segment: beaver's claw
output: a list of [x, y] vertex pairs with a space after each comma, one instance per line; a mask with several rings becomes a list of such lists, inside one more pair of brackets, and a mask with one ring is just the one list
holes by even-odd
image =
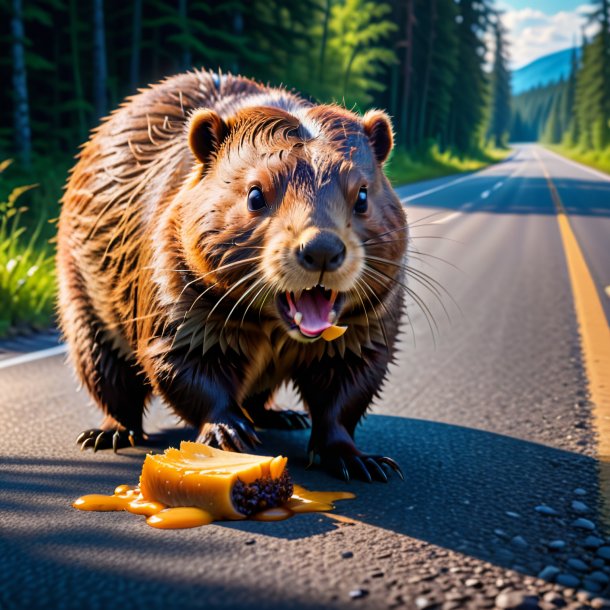
[[255, 447], [258, 444], [262, 443], [252, 427], [248, 424], [242, 421], [236, 420], [230, 423], [223, 422], [215, 423], [206, 423], [202, 428], [198, 441], [226, 451], [240, 452], [244, 452]]
[[[328, 454], [321, 456], [321, 464], [324, 469], [335, 476], [342, 479], [347, 482], [352, 478], [359, 479], [369, 483], [374, 480], [382, 482], [388, 482], [388, 473], [395, 472], [404, 482], [404, 475], [399, 465], [392, 458], [377, 455], [357, 454], [346, 455]], [[315, 453], [310, 452], [310, 467], [315, 459]]]
[[83, 431], [76, 440], [76, 443], [81, 446], [81, 450], [92, 448], [94, 452], [101, 449], [107, 449], [112, 448], [115, 453], [121, 448], [138, 445], [147, 438], [143, 432], [130, 430], [104, 430], [95, 428]]
[[306, 429], [311, 426], [309, 417], [306, 412], [293, 410], [263, 409], [252, 415], [255, 426], [264, 429], [297, 430]]

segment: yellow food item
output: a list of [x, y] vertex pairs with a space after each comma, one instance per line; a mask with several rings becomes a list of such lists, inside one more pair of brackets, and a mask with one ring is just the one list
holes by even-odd
[[[210, 520], [231, 519], [243, 519], [255, 513], [284, 504], [292, 495], [293, 487], [286, 468], [287, 458], [281, 456], [273, 457], [227, 452], [215, 449], [203, 444], [183, 441], [179, 450], [171, 448], [160, 455], [146, 455], [140, 479], [141, 500], [158, 503], [171, 507], [197, 507], [210, 515]], [[157, 513], [157, 517], [161, 517], [163, 513]]]
[[340, 326], [334, 325], [327, 328], [323, 331], [321, 335], [323, 339], [330, 342], [342, 336], [346, 331], [348, 327], [346, 326]]

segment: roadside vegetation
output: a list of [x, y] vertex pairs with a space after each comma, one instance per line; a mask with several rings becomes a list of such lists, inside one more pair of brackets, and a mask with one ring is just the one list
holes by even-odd
[[[27, 332], [48, 327], [54, 310], [55, 286], [54, 260], [51, 246], [45, 236], [45, 217], [40, 215], [26, 223], [28, 208], [22, 205], [21, 201], [31, 191], [37, 188], [35, 184], [12, 188], [4, 200], [0, 200], [0, 337], [17, 332]], [[11, 162], [5, 161], [0, 164], [0, 178], [1, 180]], [[35, 228], [27, 231], [28, 226]]]
[[[475, 170], [498, 159], [486, 146], [503, 147], [507, 139], [510, 93], [506, 46], [495, 0], [293, 0], [211, 1], [177, 0], [135, 1], [16, 0], [0, 3], [0, 45], [7, 60], [0, 62], [0, 81], [13, 85], [0, 89], [0, 107], [8, 120], [0, 124], [0, 159], [12, 158], [16, 161], [0, 180], [0, 200], [8, 206], [21, 185], [38, 184], [37, 188], [21, 192], [19, 213], [7, 209], [2, 260], [6, 285], [2, 303], [0, 334], [11, 328], [51, 322], [50, 246], [46, 240], [52, 237], [61, 189], [76, 150], [99, 120], [139, 88], [176, 73], [200, 67], [241, 74], [275, 85], [282, 84], [320, 102], [335, 102], [361, 113], [372, 107], [386, 109], [393, 119], [397, 149], [387, 171], [395, 184]], [[492, 69], [485, 65], [485, 56], [493, 56]], [[32, 286], [41, 283], [37, 293]]]

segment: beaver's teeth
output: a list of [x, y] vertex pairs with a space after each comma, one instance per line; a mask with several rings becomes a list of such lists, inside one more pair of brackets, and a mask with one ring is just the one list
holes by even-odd
[[335, 311], [333, 310], [331, 310], [328, 315], [328, 319], [327, 317], [329, 323], [333, 324], [337, 317], [337, 315]]
[[303, 316], [303, 314], [302, 313], [297, 311], [294, 315], [293, 319], [294, 321], [297, 326], [300, 326]]

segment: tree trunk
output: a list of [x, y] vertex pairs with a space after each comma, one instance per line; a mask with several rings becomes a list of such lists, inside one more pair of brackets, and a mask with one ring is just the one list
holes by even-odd
[[13, 68], [14, 108], [14, 133], [17, 152], [24, 166], [29, 169], [31, 161], [31, 133], [29, 115], [27, 80], [24, 46], [24, 30], [21, 0], [12, 0], [13, 13], [11, 21]]
[[[240, 11], [236, 11], [233, 18], [233, 30], [235, 34], [241, 38], [243, 36], [244, 24], [244, 19], [243, 15]], [[239, 74], [240, 69], [239, 65], [239, 61], [237, 55], [236, 55], [232, 63], [232, 67], [234, 74]]]
[[[188, 35], [188, 0], [179, 0], [179, 16], [183, 35]], [[183, 70], [189, 70], [192, 66], [192, 62], [191, 51], [185, 39], [182, 46], [182, 52], [181, 61]]]
[[140, 82], [140, 64], [141, 42], [142, 18], [142, 0], [134, 0], [133, 7], [131, 52], [130, 73], [130, 90], [134, 94]]
[[402, 139], [402, 143], [406, 146], [408, 145], [408, 126], [409, 106], [411, 91], [411, 82], [412, 72], [413, 50], [414, 0], [407, 0], [407, 12], [405, 24], [405, 55], [402, 99], [400, 121]]
[[80, 52], [78, 42], [78, 17], [76, 0], [70, 0], [69, 5], [69, 24], [70, 40], [71, 60], [73, 75], [74, 95], [77, 106], [78, 128], [78, 142], [85, 140], [87, 129], [85, 115], [83, 89], [80, 68]]
[[428, 50], [425, 67], [424, 80], [422, 88], [420, 111], [418, 123], [418, 134], [417, 139], [421, 144], [426, 134], [426, 118], [429, 88], [432, 69], [432, 60], [434, 52], [434, 46], [436, 34], [436, 22], [438, 17], [437, 10], [437, 0], [430, 0], [430, 26], [428, 40]]
[[93, 80], [94, 107], [96, 116], [98, 119], [106, 114], [107, 110], [107, 74], [104, 13], [103, 0], [93, 0], [93, 67], [94, 71]]
[[324, 65], [328, 36], [329, 25], [331, 4], [331, 0], [326, 0], [324, 16], [322, 38], [321, 42], [320, 51], [318, 71], [318, 80], [320, 84], [323, 81]]

